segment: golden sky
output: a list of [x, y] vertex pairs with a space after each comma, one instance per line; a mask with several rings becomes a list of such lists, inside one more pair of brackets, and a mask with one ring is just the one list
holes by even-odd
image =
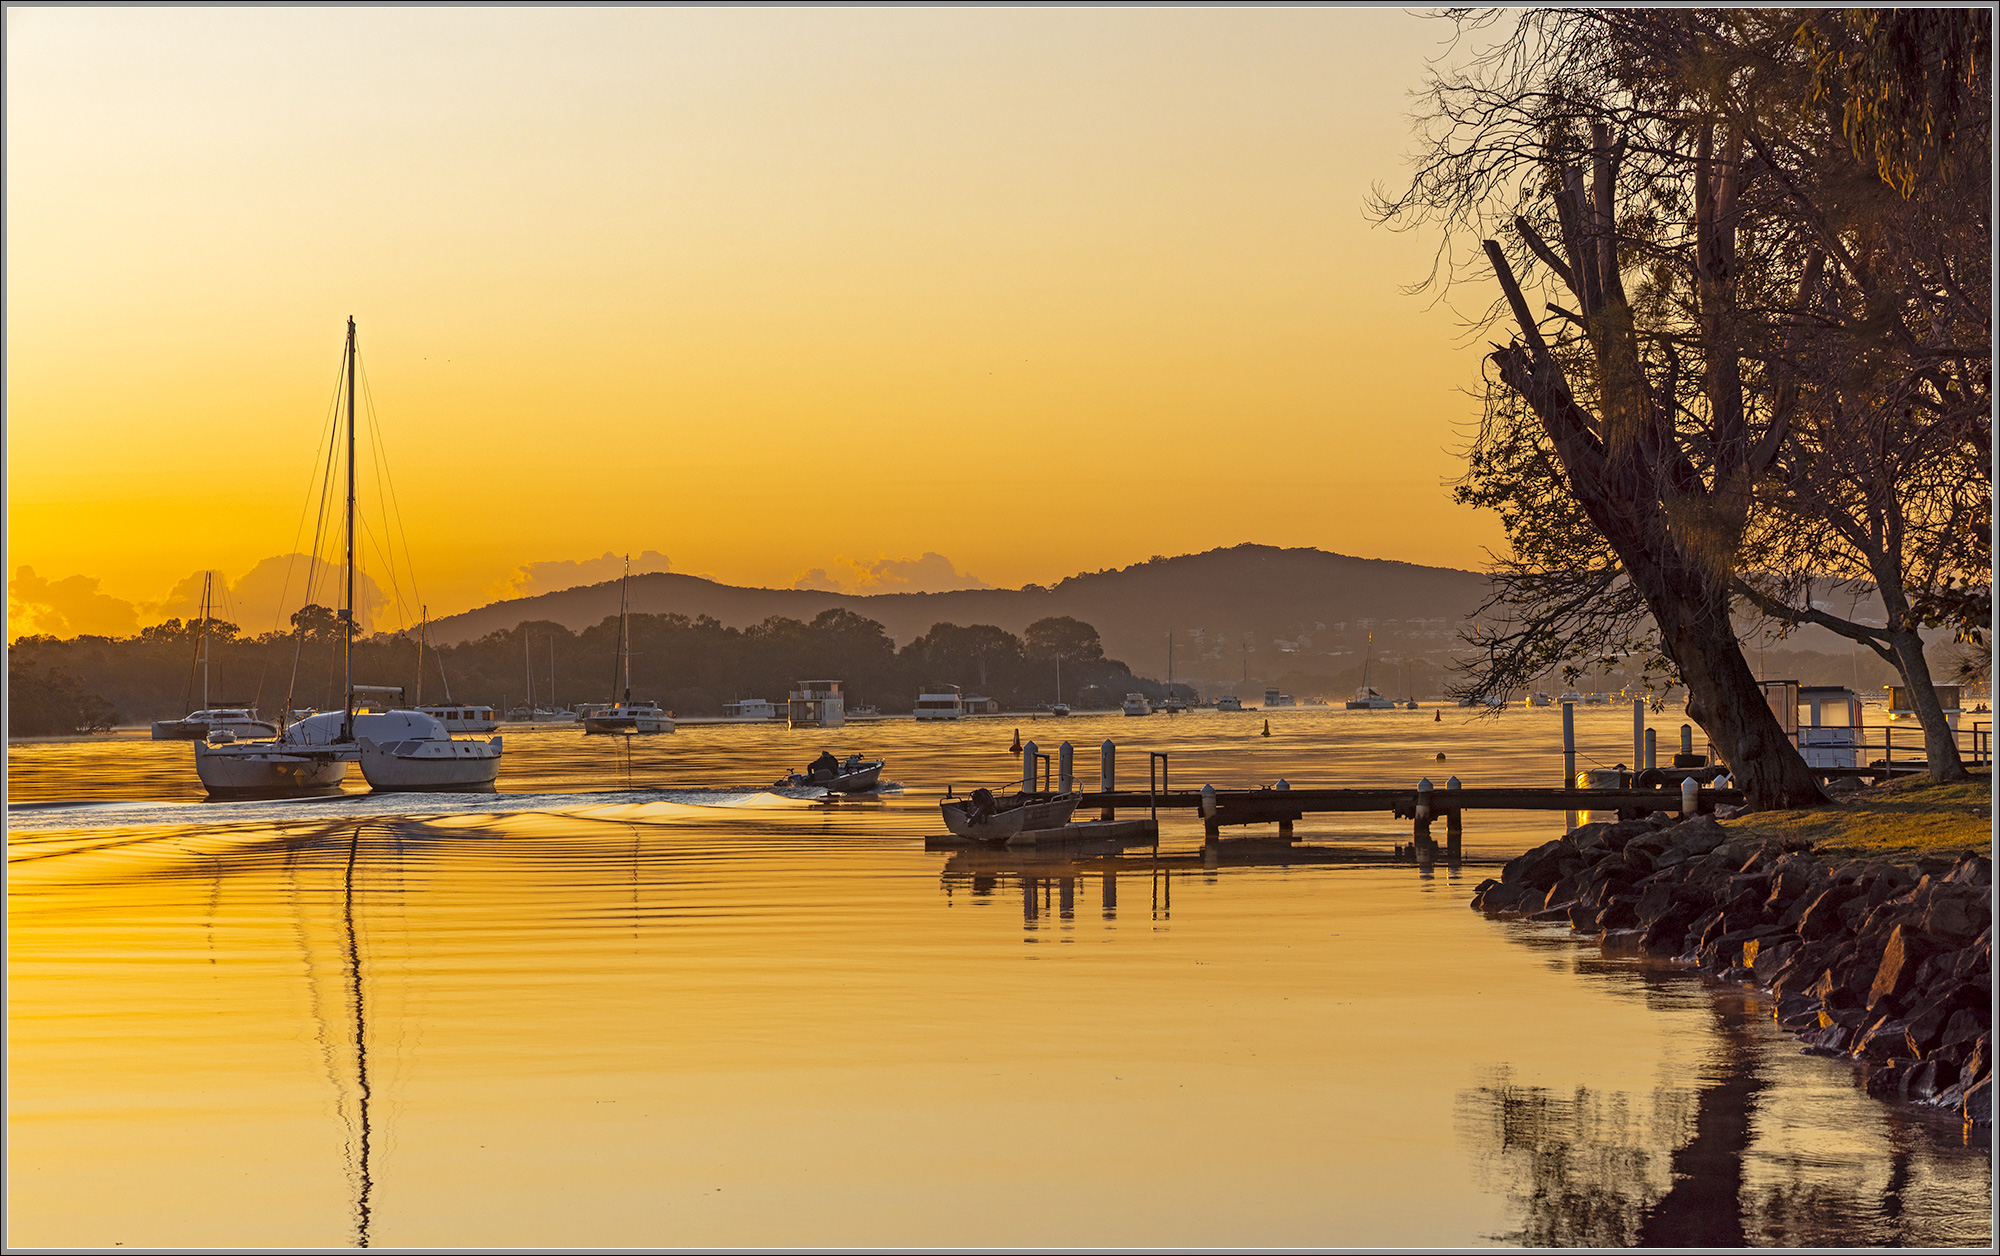
[[1402, 11], [7, 9], [8, 572], [158, 612], [190, 573], [213, 567], [236, 581], [294, 546], [349, 314], [353, 314], [423, 597], [435, 615], [463, 609], [614, 552], [740, 584], [931, 588], [952, 573], [1005, 586], [1247, 541], [1475, 567], [1498, 527], [1448, 500], [1483, 345], [1453, 312], [1398, 290], [1426, 273], [1438, 239], [1372, 227], [1362, 209], [1371, 186], [1398, 184], [1411, 148], [1409, 100], [1447, 29]]

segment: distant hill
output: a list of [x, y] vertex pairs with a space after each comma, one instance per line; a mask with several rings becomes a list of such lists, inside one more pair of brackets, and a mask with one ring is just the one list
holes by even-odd
[[[1176, 630], [1176, 675], [1189, 680], [1274, 676], [1297, 670], [1331, 670], [1332, 660], [1363, 650], [1372, 630], [1378, 651], [1443, 655], [1454, 646], [1457, 627], [1484, 599], [1489, 583], [1481, 573], [1340, 555], [1315, 549], [1242, 545], [1073, 576], [1051, 587], [867, 595], [736, 587], [673, 572], [632, 577], [631, 594], [634, 612], [706, 615], [739, 628], [775, 615], [807, 620], [828, 608], [843, 607], [881, 623], [900, 646], [940, 622], [993, 624], [1016, 634], [1043, 616], [1070, 615], [1098, 628], [1107, 656], [1124, 660], [1143, 675], [1165, 676], [1167, 630]], [[474, 639], [531, 620], [555, 621], [577, 632], [618, 613], [619, 584], [615, 581], [487, 605], [431, 624], [434, 639], [449, 643]]]

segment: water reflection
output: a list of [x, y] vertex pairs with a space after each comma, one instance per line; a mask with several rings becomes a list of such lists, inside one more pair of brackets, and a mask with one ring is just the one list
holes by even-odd
[[[1694, 1086], [1668, 1083], [1642, 1093], [1580, 1086], [1563, 1092], [1519, 1082], [1504, 1065], [1458, 1097], [1458, 1129], [1473, 1151], [1483, 1183], [1509, 1197], [1516, 1224], [1487, 1237], [1497, 1242], [1530, 1247], [1985, 1246], [1992, 1237], [1985, 1210], [1990, 1159], [1948, 1122], [1890, 1108], [1860, 1094], [1843, 1064], [1801, 1056], [1794, 1042], [1773, 1027], [1767, 1005], [1735, 988], [1711, 989], [1694, 976], [1636, 960], [1597, 959], [1576, 965], [1612, 977], [1623, 995], [1659, 1007], [1705, 1007], [1714, 1032]], [[1558, 939], [1552, 933], [1522, 933], [1521, 940], [1544, 946]]]

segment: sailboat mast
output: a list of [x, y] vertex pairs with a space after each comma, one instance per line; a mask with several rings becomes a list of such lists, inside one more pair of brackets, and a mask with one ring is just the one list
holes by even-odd
[[342, 611], [342, 655], [345, 697], [344, 702], [343, 739], [351, 739], [353, 724], [353, 688], [351, 662], [351, 650], [355, 627], [355, 565], [354, 542], [356, 515], [356, 454], [355, 395], [357, 340], [354, 317], [350, 316], [347, 326], [347, 374], [346, 383], [347, 465], [345, 558], [346, 567], [345, 605]]
[[524, 629], [524, 667], [527, 689], [526, 709], [530, 720], [534, 718], [534, 710], [531, 647], [531, 634]]
[[629, 631], [629, 553], [625, 559], [625, 566], [621, 592], [621, 651], [623, 671], [623, 701], [628, 707], [631, 701]]
[[555, 689], [556, 663], [555, 658], [555, 638], [552, 633], [549, 639], [550, 657], [550, 683], [548, 693], [548, 699], [552, 713], [556, 712]]
[[425, 630], [427, 625], [427, 606], [420, 606], [420, 618], [416, 675], [416, 692], [415, 705], [421, 708], [423, 666], [422, 662], [424, 647]]
[[203, 710], [208, 710], [211, 704], [209, 679], [211, 650], [210, 623], [212, 616], [211, 590], [212, 586], [212, 572], [204, 572], [204, 588], [202, 608], [203, 624], [201, 655]]

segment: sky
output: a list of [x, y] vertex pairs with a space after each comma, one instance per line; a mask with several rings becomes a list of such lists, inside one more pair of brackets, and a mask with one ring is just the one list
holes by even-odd
[[1471, 568], [1500, 543], [1496, 521], [1451, 503], [1485, 347], [1458, 310], [1402, 290], [1428, 273], [1438, 238], [1373, 225], [1364, 203], [1408, 170], [1413, 97], [1450, 27], [1401, 10], [149, 9], [7, 8], [7, 554], [11, 631], [119, 631], [192, 609], [203, 570], [220, 572], [246, 629], [269, 631], [285, 613], [270, 566], [300, 551], [348, 315], [355, 318], [384, 477], [367, 454], [362, 511], [407, 544], [407, 571], [362, 562], [402, 620], [617, 575], [624, 562], [751, 585], [871, 590], [1017, 585], [1247, 541]]

